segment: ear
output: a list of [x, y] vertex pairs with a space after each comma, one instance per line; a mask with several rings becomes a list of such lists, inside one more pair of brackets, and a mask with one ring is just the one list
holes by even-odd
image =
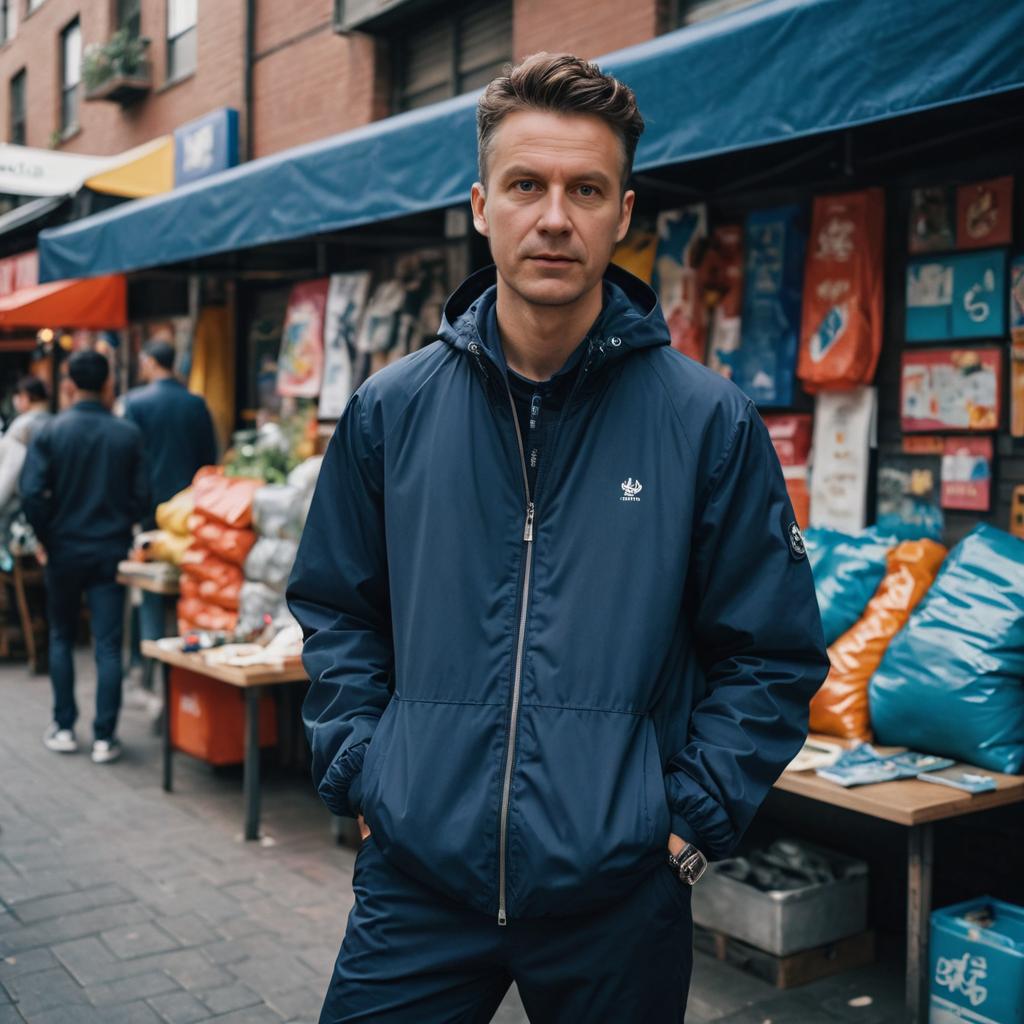
[[628, 232], [631, 221], [631, 216], [635, 200], [635, 192], [632, 190], [627, 190], [623, 195], [620, 213], [620, 217], [616, 237], [616, 243], [621, 242], [625, 237]]
[[475, 182], [471, 189], [471, 204], [474, 226], [478, 233], [485, 237], [489, 236], [489, 230], [486, 215], [486, 197], [484, 187], [480, 182]]

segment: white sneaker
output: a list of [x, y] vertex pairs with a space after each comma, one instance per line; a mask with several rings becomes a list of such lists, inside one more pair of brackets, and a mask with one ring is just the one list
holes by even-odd
[[51, 751], [61, 753], [77, 753], [78, 747], [73, 730], [67, 729], [61, 729], [54, 721], [48, 728], [43, 738], [44, 745]]
[[115, 739], [109, 740], [94, 740], [92, 747], [91, 759], [94, 763], [101, 764], [110, 763], [119, 759], [123, 753], [123, 749], [119, 740]]

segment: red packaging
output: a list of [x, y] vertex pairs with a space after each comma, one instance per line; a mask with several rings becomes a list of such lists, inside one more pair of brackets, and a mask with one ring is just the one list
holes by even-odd
[[844, 390], [871, 383], [882, 348], [883, 315], [884, 191], [878, 188], [853, 193], [815, 198], [805, 273], [800, 349], [797, 373], [807, 391]]
[[1007, 176], [986, 181], [960, 186], [957, 190], [957, 231], [956, 244], [958, 249], [971, 249], [1010, 244], [1012, 240], [1013, 177]]
[[804, 528], [809, 524], [810, 494], [807, 485], [808, 464], [813, 432], [813, 418], [811, 414], [770, 414], [763, 418], [782, 467], [788, 493], [799, 527]]

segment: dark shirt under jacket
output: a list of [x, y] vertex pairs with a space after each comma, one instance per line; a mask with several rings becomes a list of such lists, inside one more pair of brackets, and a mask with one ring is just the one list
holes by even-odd
[[215, 464], [217, 460], [217, 445], [212, 420], [205, 401], [199, 396], [192, 394], [178, 379], [168, 378], [130, 391], [124, 399], [124, 417], [137, 425], [142, 432], [150, 477], [151, 513], [157, 506], [190, 485], [197, 470], [203, 466]]
[[114, 416], [100, 402], [85, 400], [57, 416], [40, 431], [29, 448], [20, 479], [23, 510], [53, 563], [80, 564], [125, 556], [132, 542], [132, 527], [145, 515], [149, 505], [149, 485], [141, 432], [134, 424]]

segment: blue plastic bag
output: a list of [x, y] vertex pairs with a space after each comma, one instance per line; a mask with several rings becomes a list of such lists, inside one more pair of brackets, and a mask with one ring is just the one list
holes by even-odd
[[860, 618], [885, 574], [888, 552], [897, 542], [894, 538], [881, 536], [871, 529], [854, 536], [825, 527], [808, 529], [805, 533], [805, 545], [814, 580], [826, 643], [831, 644]]
[[894, 638], [870, 684], [869, 697], [872, 723], [877, 741], [946, 755], [995, 771], [1018, 774], [1024, 766], [1024, 542], [984, 523], [976, 528], [950, 553], [933, 585], [901, 633]]

